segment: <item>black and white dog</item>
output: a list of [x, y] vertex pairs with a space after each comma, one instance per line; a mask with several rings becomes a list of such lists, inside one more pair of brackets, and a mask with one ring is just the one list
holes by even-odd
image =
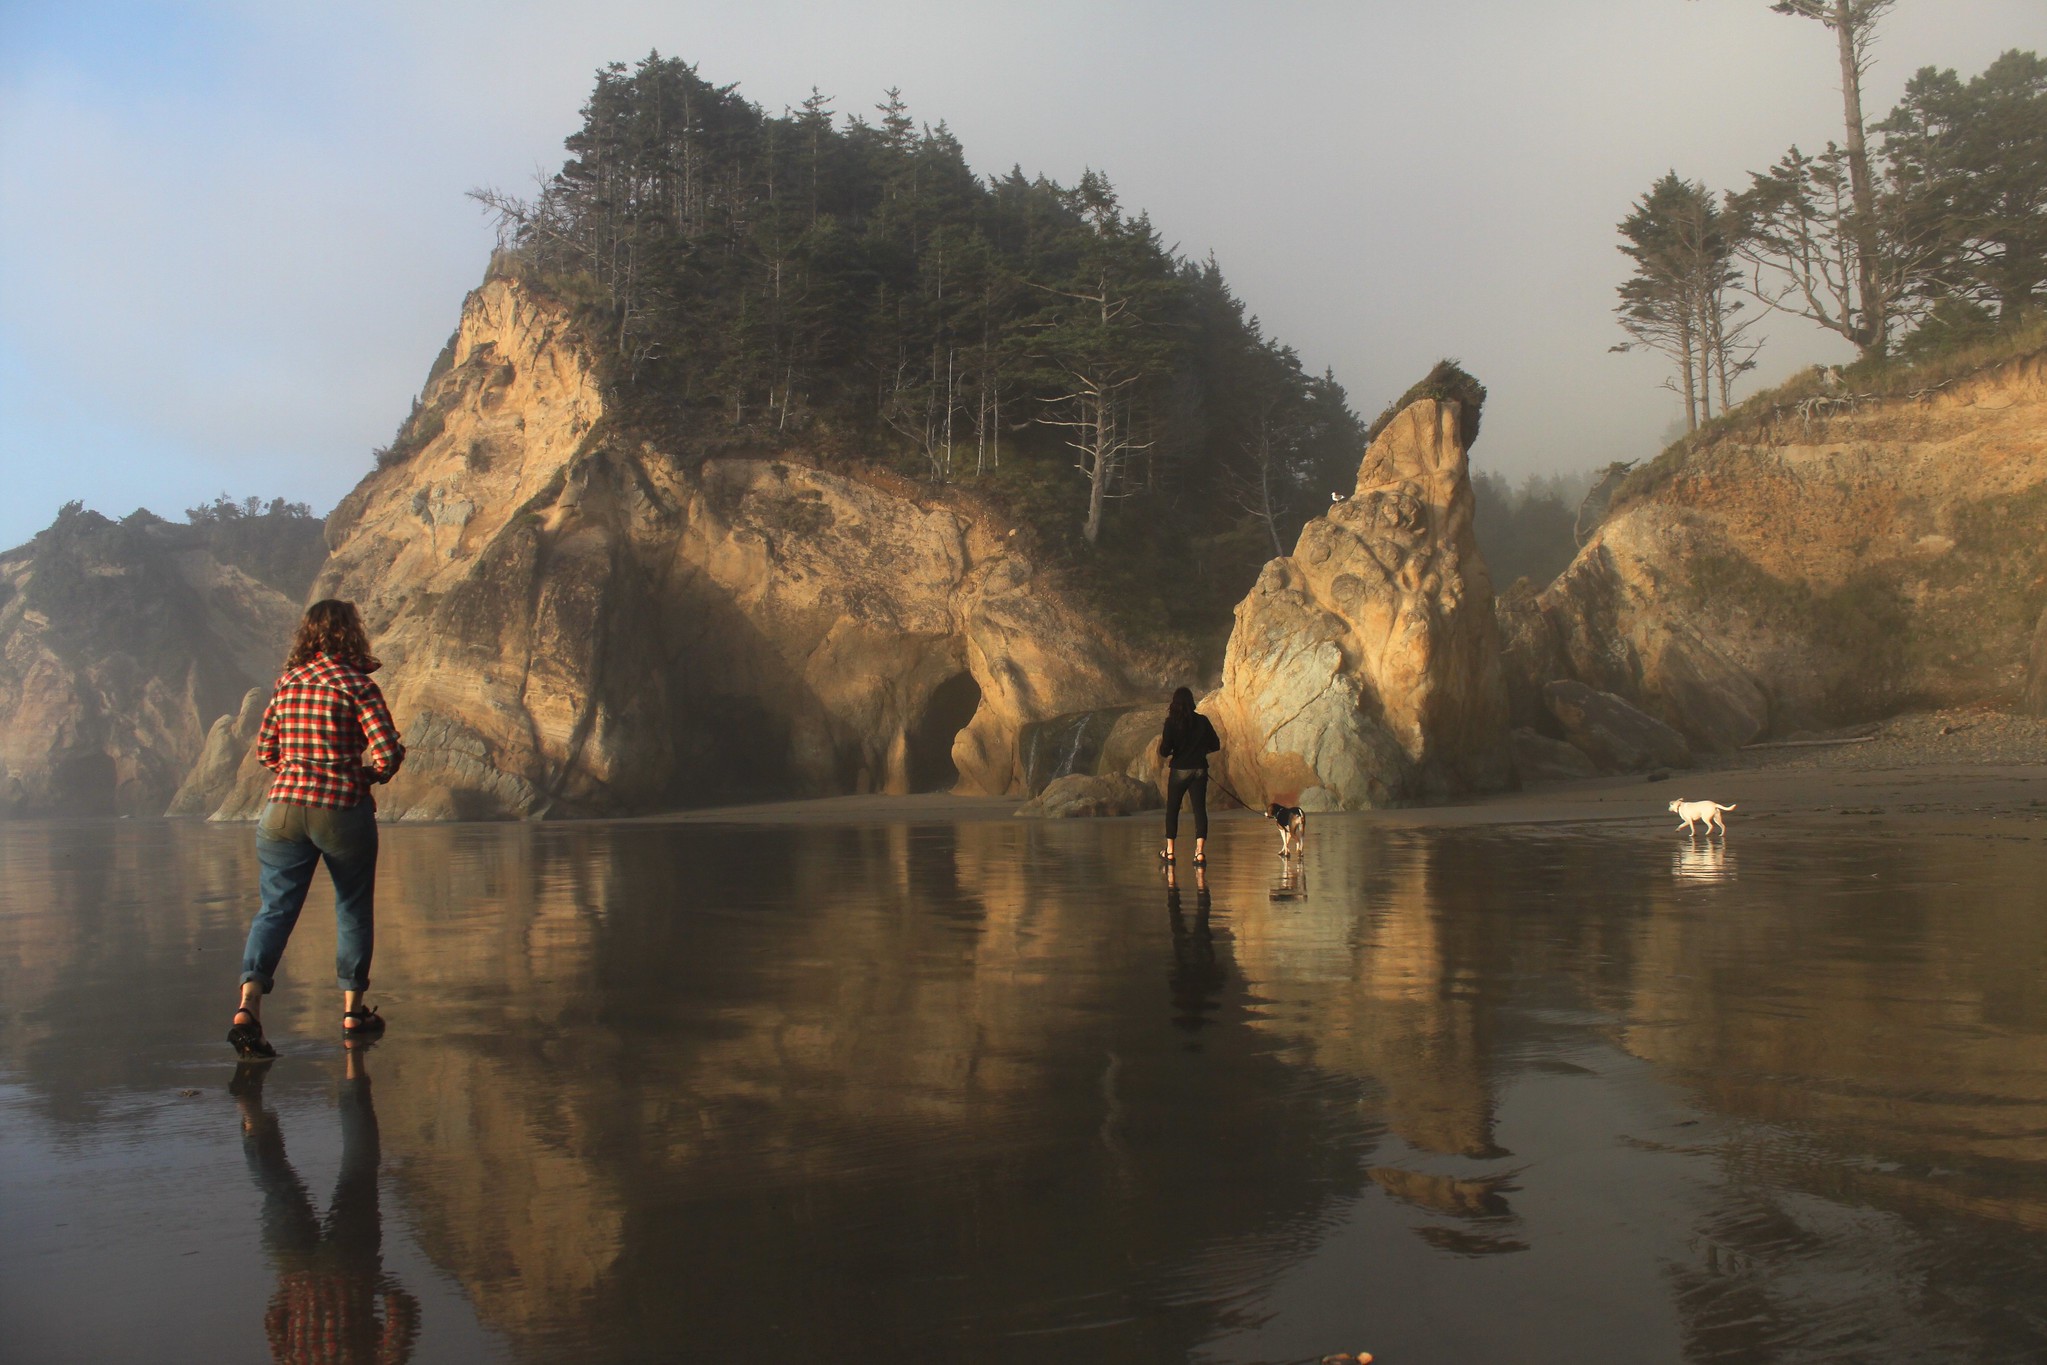
[[1306, 813], [1298, 806], [1285, 806], [1274, 803], [1269, 805], [1265, 815], [1279, 825], [1282, 842], [1280, 856], [1287, 857], [1299, 852], [1304, 848], [1306, 831]]

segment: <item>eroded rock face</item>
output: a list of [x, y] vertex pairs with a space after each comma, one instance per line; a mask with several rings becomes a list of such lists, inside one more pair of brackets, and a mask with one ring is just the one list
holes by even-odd
[[0, 558], [0, 815], [160, 815], [201, 749], [209, 724], [234, 711], [247, 689], [271, 680], [298, 619], [299, 607], [287, 593], [216, 557], [201, 531], [140, 512], [118, 523], [73, 506], [32, 542]]
[[1217, 725], [1225, 749], [1215, 762], [1232, 788], [1254, 805], [1278, 799], [1310, 809], [1357, 809], [1443, 798], [1509, 786], [1513, 780], [1507, 705], [1490, 581], [1472, 534], [1472, 499], [1458, 403], [1425, 398], [1407, 407], [1365, 453], [1354, 494], [1305, 527], [1293, 555], [1271, 561], [1238, 611], [1226, 654], [1222, 688], [1201, 707]]
[[2029, 638], [2047, 600], [2047, 357], [2035, 355], [1923, 397], [1866, 403], [1830, 417], [1786, 415], [1767, 428], [1721, 438], [1650, 474], [1662, 480], [1620, 504], [1563, 574], [1537, 597], [1502, 606], [1517, 721], [1525, 723], [1544, 682], [1566, 677], [1625, 698], [1681, 731], [1697, 748], [1726, 751], [1757, 739], [1883, 715], [1908, 705], [1952, 705], [2014, 699], [2025, 691]]
[[1556, 680], [1544, 686], [1545, 704], [1563, 729], [1569, 744], [1606, 770], [1630, 772], [1662, 767], [1691, 767], [1694, 759], [1682, 734], [1617, 697], [1571, 680]]
[[[837, 473], [770, 457], [680, 461], [610, 428], [589, 356], [559, 307], [506, 278], [477, 289], [392, 463], [365, 478], [330, 519], [331, 554], [315, 593], [357, 601], [385, 670], [378, 675], [410, 750], [403, 772], [377, 796], [387, 818], [462, 818], [623, 813], [748, 796], [940, 789], [986, 794], [1021, 792], [1016, 737], [1026, 723], [1156, 693], [1157, 682], [1135, 677], [1116, 649], [973, 509], [879, 477]], [[260, 804], [263, 774], [249, 767], [220, 816], [246, 819]]]

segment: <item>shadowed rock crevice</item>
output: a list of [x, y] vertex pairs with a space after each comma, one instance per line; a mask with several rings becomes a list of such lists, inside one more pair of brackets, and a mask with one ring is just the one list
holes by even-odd
[[951, 756], [958, 735], [970, 724], [981, 703], [981, 690], [970, 674], [963, 671], [952, 676], [934, 688], [918, 721], [906, 735], [908, 785], [911, 792], [949, 791], [959, 779], [959, 771]]

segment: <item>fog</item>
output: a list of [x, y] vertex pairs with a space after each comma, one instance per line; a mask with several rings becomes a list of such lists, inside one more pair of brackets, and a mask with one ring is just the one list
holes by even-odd
[[[1458, 358], [1492, 390], [1476, 464], [1514, 478], [1653, 454], [1679, 410], [1654, 356], [1615, 354], [1616, 222], [1664, 170], [1735, 188], [1794, 143], [1813, 150], [1841, 131], [1832, 35], [1753, 0], [1452, 0], [1436, 3], [821, 4], [588, 1], [574, 5], [443, 3], [292, 7], [254, 3], [0, 6], [0, 322], [0, 547], [20, 543], [73, 497], [114, 516], [143, 505], [170, 517], [220, 491], [306, 500], [323, 514], [368, 469], [370, 448], [388, 441], [483, 269], [494, 234], [464, 192], [477, 184], [519, 189], [556, 164], [597, 66], [660, 49], [775, 111], [821, 88], [842, 114], [865, 113], [894, 85], [921, 121], [947, 123], [983, 175], [1014, 166], [1067, 183], [1096, 167], [1189, 258], [1214, 254], [1237, 294], [1314, 369], [1331, 368], [1368, 417], [1443, 355]], [[1879, 119], [1920, 65], [1978, 71], [2003, 49], [2047, 47], [2047, 7], [2034, 0], [1903, 0], [1884, 27], [1864, 106]], [[1847, 351], [1808, 323], [1773, 323], [1752, 388]]]

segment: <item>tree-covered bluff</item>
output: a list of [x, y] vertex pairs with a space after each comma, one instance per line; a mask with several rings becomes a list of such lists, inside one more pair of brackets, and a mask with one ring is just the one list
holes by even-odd
[[[1185, 260], [1094, 171], [1070, 188], [1020, 171], [983, 180], [945, 126], [918, 125], [893, 91], [874, 120], [836, 117], [824, 95], [774, 116], [680, 60], [656, 55], [601, 70], [563, 165], [530, 200], [478, 190], [499, 217], [504, 247], [494, 267], [571, 304], [595, 344], [610, 420], [681, 457], [766, 453], [872, 466], [963, 489], [999, 507], [1122, 624], [1215, 640], [1264, 561], [1290, 548], [1302, 524], [1354, 478], [1364, 434], [1341, 386], [1264, 332], [1211, 261]], [[417, 411], [383, 459], [401, 459], [421, 444], [435, 414]]]

